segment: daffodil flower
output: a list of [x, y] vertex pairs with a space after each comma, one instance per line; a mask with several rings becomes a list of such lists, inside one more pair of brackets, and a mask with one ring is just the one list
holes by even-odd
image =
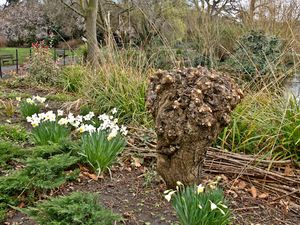
[[201, 184], [200, 183], [197, 187], [197, 193], [199, 194], [204, 192], [204, 186]]
[[172, 197], [172, 195], [177, 191], [171, 191], [166, 195], [164, 196], [167, 201], [170, 202], [170, 201]]
[[212, 211], [218, 208], [218, 206], [210, 200], [209, 201], [211, 204], [211, 211]]
[[21, 97], [16, 97], [16, 100], [20, 102], [21, 101]]

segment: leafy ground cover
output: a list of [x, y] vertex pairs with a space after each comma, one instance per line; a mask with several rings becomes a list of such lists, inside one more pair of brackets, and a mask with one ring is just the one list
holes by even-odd
[[[34, 217], [41, 214], [47, 205], [59, 209], [67, 200], [52, 197], [69, 196], [79, 191], [85, 193], [95, 193], [97, 203], [102, 210], [103, 206], [108, 210], [122, 217], [118, 224], [179, 224], [175, 211], [169, 203], [163, 197], [166, 188], [162, 180], [155, 172], [155, 158], [149, 149], [155, 142], [155, 138], [147, 134], [148, 129], [134, 126], [130, 128], [127, 146], [115, 164], [110, 168], [110, 172], [104, 173], [98, 176], [80, 156], [77, 141], [65, 142], [63, 145], [59, 144], [36, 146], [30, 132], [32, 128], [22, 117], [18, 109], [16, 97], [39, 95], [44, 97], [51, 96], [46, 102], [47, 106], [46, 111], [61, 109], [79, 112], [85, 110], [77, 106], [76, 94], [61, 93], [59, 89], [27, 85], [21, 82], [14, 84], [14, 79], [7, 82], [1, 82], [1, 100], [5, 102], [11, 101], [16, 109], [12, 116], [8, 115], [4, 107], [1, 108], [0, 127], [0, 170], [1, 180], [0, 214], [3, 222], [7, 224], [44, 224], [29, 217], [24, 212]], [[260, 192], [258, 195], [258, 189], [246, 180], [242, 180], [238, 177], [232, 177], [219, 174], [221, 178], [219, 185], [224, 191], [229, 207], [232, 211], [234, 218], [234, 224], [298, 224], [300, 215], [291, 209], [288, 196], [280, 197], [271, 193]], [[215, 179], [215, 175], [207, 173], [204, 176], [204, 184]], [[66, 215], [73, 214], [67, 210]], [[46, 200], [50, 199], [54, 200], [50, 203]]]

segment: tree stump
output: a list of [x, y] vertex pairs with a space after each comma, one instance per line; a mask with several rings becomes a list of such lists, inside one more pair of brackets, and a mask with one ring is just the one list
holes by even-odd
[[147, 93], [147, 107], [153, 116], [155, 123], [155, 129], [157, 136], [157, 151], [158, 157], [157, 166], [157, 170], [164, 180], [169, 188], [174, 188], [178, 180], [186, 185], [195, 184], [199, 184], [201, 180], [201, 172], [207, 149], [216, 139], [222, 130], [230, 121], [230, 114], [235, 107], [240, 101], [243, 96], [242, 92], [237, 86], [232, 79], [223, 74], [201, 67], [196, 68], [188, 68], [169, 71], [159, 71], [150, 77], [150, 81]]

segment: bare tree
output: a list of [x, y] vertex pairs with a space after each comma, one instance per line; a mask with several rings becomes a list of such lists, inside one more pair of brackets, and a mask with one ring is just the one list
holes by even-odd
[[99, 65], [99, 56], [100, 50], [98, 45], [97, 36], [97, 26], [98, 4], [98, 0], [79, 0], [71, 1], [61, 0], [62, 3], [70, 9], [72, 10], [81, 16], [84, 17], [85, 21], [86, 35], [87, 39], [88, 51], [87, 59], [93, 68], [97, 68]]

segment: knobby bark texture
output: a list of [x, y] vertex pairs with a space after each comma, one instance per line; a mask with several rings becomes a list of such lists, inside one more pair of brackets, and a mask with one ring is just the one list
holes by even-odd
[[147, 95], [147, 106], [154, 118], [157, 137], [157, 151], [158, 155], [157, 168], [158, 172], [163, 178], [169, 188], [174, 188], [178, 180], [186, 185], [193, 184], [199, 184], [201, 181], [201, 172], [207, 149], [216, 139], [222, 130], [230, 121], [230, 115], [232, 111], [244, 95], [232, 79], [221, 73], [201, 67], [197, 68], [192, 68], [178, 69], [170, 71], [159, 71], [150, 77]]

